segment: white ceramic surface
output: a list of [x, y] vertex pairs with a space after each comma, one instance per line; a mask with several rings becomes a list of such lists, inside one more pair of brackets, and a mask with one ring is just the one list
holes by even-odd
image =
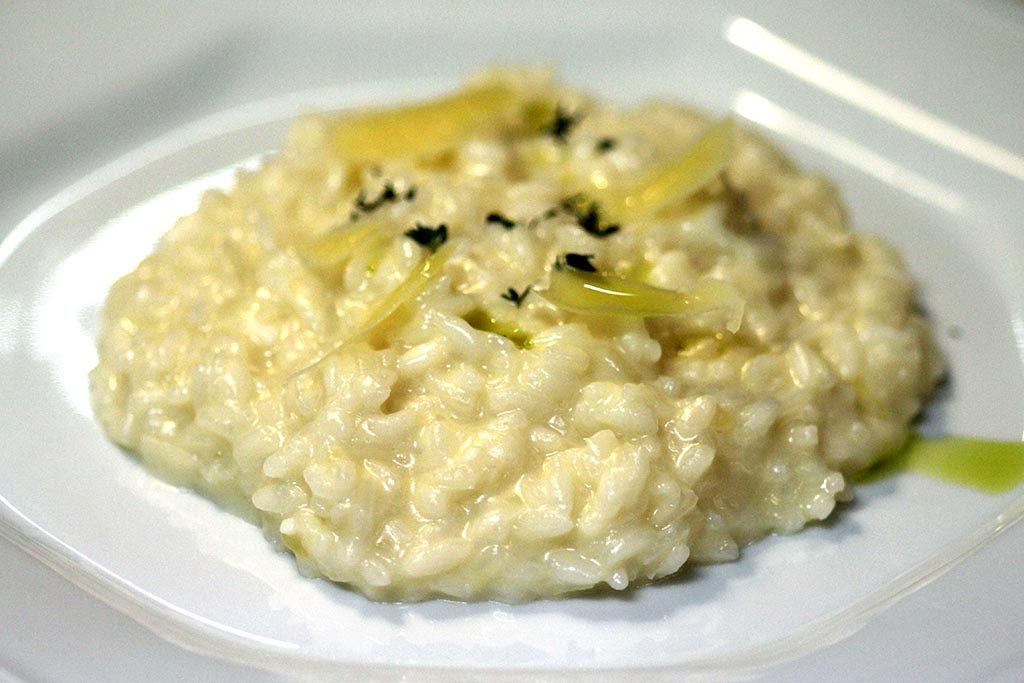
[[[886, 235], [905, 251], [952, 367], [954, 381], [929, 412], [925, 429], [1018, 439], [1024, 426], [1024, 370], [1021, 359], [1024, 279], [1024, 146], [1015, 126], [1024, 80], [1008, 67], [1024, 48], [1012, 7], [924, 3], [897, 11], [879, 2], [870, 14], [836, 6], [810, 17], [795, 6], [650, 5], [628, 18], [610, 6], [552, 8], [527, 4], [515, 24], [463, 7], [458, 31], [425, 16], [420, 24], [390, 16], [354, 17], [341, 11], [321, 24], [273, 20], [274, 9], [253, 10], [258, 29], [240, 29], [226, 13], [212, 15], [222, 38], [209, 50], [175, 48], [187, 62], [137, 85], [135, 101], [161, 97], [185, 80], [209, 96], [210, 108], [172, 110], [173, 133], [149, 136], [136, 150], [80, 178], [19, 222], [0, 248], [0, 380], [8, 406], [0, 416], [0, 533], [165, 637], [197, 650], [295, 675], [348, 674], [354, 679], [450, 670], [444, 677], [474, 677], [493, 667], [564, 679], [597, 668], [624, 679], [748, 673], [810, 652], [869, 624], [871, 616], [936, 576], [1024, 514], [1021, 491], [994, 497], [909, 476], [871, 486], [831, 524], [754, 545], [738, 564], [695, 570], [680, 581], [618, 596], [508, 606], [435, 603], [408, 606], [376, 605], [336, 587], [298, 577], [289, 558], [272, 552], [255, 530], [190, 493], [164, 485], [106, 442], [90, 417], [86, 387], [97, 307], [112, 279], [131, 268], [175, 215], [190, 210], [201, 187], [230, 182], [230, 168], [274, 147], [286, 116], [305, 108], [417, 96], [451, 85], [481, 60], [539, 58], [558, 64], [567, 79], [621, 100], [665, 94], [735, 113], [775, 137], [802, 162], [839, 180], [857, 225]], [[60, 159], [45, 135], [26, 134], [21, 118], [0, 128], [9, 138], [6, 173], [38, 167], [33, 149]], [[76, 118], [84, 135], [103, 131], [99, 113]], [[386, 57], [369, 49], [390, 34]], [[948, 86], [956, 68], [973, 76]], [[258, 104], [228, 106], [255, 93]], [[290, 95], [293, 86], [324, 86]]]

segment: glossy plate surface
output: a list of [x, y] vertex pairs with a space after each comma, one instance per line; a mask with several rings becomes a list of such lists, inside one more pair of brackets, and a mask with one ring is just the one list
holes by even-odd
[[[266, 74], [268, 98], [203, 117], [181, 114], [180, 126], [80, 179], [19, 222], [0, 247], [0, 381], [7, 406], [0, 416], [0, 533], [164, 637], [199, 651], [291, 674], [395, 675], [424, 668], [463, 678], [498, 668], [568, 679], [594, 668], [628, 680], [675, 679], [681, 671], [729, 676], [802, 655], [860, 628], [872, 615], [948, 568], [1024, 515], [1024, 492], [991, 496], [907, 474], [864, 487], [834, 520], [793, 537], [771, 538], [748, 548], [740, 562], [688, 571], [679, 580], [623, 594], [518, 605], [440, 603], [377, 605], [336, 586], [299, 577], [290, 557], [273, 552], [257, 530], [194, 494], [162, 483], [106, 440], [90, 415], [86, 374], [95, 361], [94, 340], [99, 305], [113, 279], [132, 269], [176, 216], [192, 210], [203, 188], [230, 185], [234, 169], [274, 149], [290, 117], [302, 111], [424, 96], [450, 88], [481, 61], [540, 59], [556, 64], [566, 80], [622, 102], [665, 95], [734, 115], [772, 136], [804, 166], [821, 170], [839, 182], [858, 228], [883, 234], [905, 254], [952, 370], [952, 381], [928, 410], [924, 430], [1019, 440], [1024, 424], [1024, 223], [1024, 146], [1009, 124], [1024, 86], [1019, 75], [983, 69], [999, 60], [983, 52], [957, 54], [986, 75], [973, 84], [975, 99], [998, 124], [976, 133], [969, 116], [944, 118], [903, 95], [942, 64], [928, 35], [894, 46], [903, 69], [895, 77], [884, 68], [894, 58], [822, 37], [838, 23], [877, 31], [876, 41], [912, 20], [879, 7], [891, 21], [880, 28], [858, 13], [810, 19], [793, 9], [703, 5], [625, 21], [612, 12], [581, 13], [572, 33], [557, 27], [564, 15], [532, 5], [503, 41], [497, 20], [470, 16], [476, 32], [457, 35], [443, 54], [426, 51], [418, 62], [407, 45], [387, 68], [333, 75], [334, 85], [293, 93]], [[268, 25], [250, 38], [261, 48], [249, 69], [304, 53], [293, 27]], [[435, 21], [419, 33], [403, 28], [413, 46], [443, 41], [452, 30]], [[916, 22], [941, 24], [962, 7], [926, 4]], [[196, 54], [195, 74], [216, 74], [223, 54]], [[938, 98], [930, 103], [953, 115], [962, 113]], [[986, 23], [972, 28], [983, 39]]]

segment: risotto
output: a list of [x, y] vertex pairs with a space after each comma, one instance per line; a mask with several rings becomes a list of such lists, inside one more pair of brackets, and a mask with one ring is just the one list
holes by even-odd
[[828, 516], [850, 494], [850, 477], [899, 447], [941, 369], [901, 258], [879, 238], [850, 231], [837, 192], [826, 179], [802, 173], [766, 141], [732, 123], [663, 102], [623, 110], [566, 87], [539, 71], [484, 72], [450, 97], [396, 109], [307, 116], [294, 123], [281, 150], [226, 192], [208, 191], [194, 214], [180, 218], [141, 265], [114, 285], [106, 302], [92, 389], [97, 416], [110, 436], [167, 479], [196, 489], [260, 524], [269, 539], [293, 552], [303, 571], [346, 584], [377, 600], [492, 599], [515, 602], [605, 586], [617, 589], [675, 574], [685, 563], [734, 560], [743, 545], [773, 532], [789, 533]]

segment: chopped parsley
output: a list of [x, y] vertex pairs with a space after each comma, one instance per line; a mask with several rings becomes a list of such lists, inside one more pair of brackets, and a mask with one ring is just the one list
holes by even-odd
[[565, 211], [573, 215], [580, 227], [584, 229], [587, 233], [599, 238], [607, 237], [619, 231], [621, 226], [614, 224], [601, 226], [600, 211], [597, 202], [589, 201], [581, 195], [574, 195], [562, 201], [561, 206]]
[[617, 146], [617, 140], [610, 137], [602, 137], [596, 142], [595, 148], [600, 154], [611, 150]]
[[554, 139], [562, 143], [566, 142], [569, 135], [580, 121], [582, 117], [580, 115], [566, 111], [561, 105], [556, 105], [553, 118], [549, 124], [545, 127], [544, 132], [551, 135]]
[[507, 289], [506, 293], [501, 294], [501, 298], [505, 299], [514, 304], [517, 308], [521, 306], [524, 298], [529, 294], [532, 289], [532, 285], [525, 288], [521, 293], [511, 287]]
[[517, 222], [508, 218], [499, 212], [491, 212], [486, 217], [486, 222], [499, 225], [505, 229], [510, 230], [516, 226]]
[[365, 190], [360, 190], [356, 198], [355, 203], [356, 208], [364, 213], [368, 213], [374, 211], [387, 203], [398, 201], [398, 195], [393, 184], [389, 180], [385, 184], [379, 195], [373, 200], [368, 199]]
[[445, 223], [441, 223], [436, 227], [432, 227], [417, 223], [415, 228], [407, 230], [404, 235], [412, 239], [422, 246], [428, 249], [433, 253], [448, 240], [448, 228]]
[[402, 201], [411, 201], [415, 199], [418, 187], [411, 184], [405, 192], [399, 193], [392, 181], [386, 181], [379, 194], [373, 198], [369, 198], [365, 190], [360, 190], [355, 200], [353, 209], [350, 214], [350, 219], [355, 221], [360, 213], [367, 214], [377, 210], [386, 204]]
[[597, 271], [596, 267], [591, 263], [591, 259], [595, 256], [592, 254], [566, 253], [562, 256], [557, 258], [554, 265], [555, 269], [559, 270], [563, 270], [567, 267], [574, 270], [593, 273]]

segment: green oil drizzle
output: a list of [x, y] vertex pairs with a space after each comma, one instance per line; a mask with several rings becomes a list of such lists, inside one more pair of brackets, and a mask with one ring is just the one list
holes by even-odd
[[519, 349], [528, 349], [531, 345], [531, 336], [514, 323], [498, 319], [485, 310], [477, 308], [473, 310], [464, 316], [464, 320], [475, 329], [501, 335], [511, 340]]
[[913, 434], [901, 451], [887, 459], [858, 478], [862, 482], [872, 482], [904, 471], [914, 471], [939, 480], [973, 488], [989, 493], [1003, 493], [1011, 490], [1024, 482], [1024, 442], [1012, 442], [960, 437], [947, 437], [929, 438]]

